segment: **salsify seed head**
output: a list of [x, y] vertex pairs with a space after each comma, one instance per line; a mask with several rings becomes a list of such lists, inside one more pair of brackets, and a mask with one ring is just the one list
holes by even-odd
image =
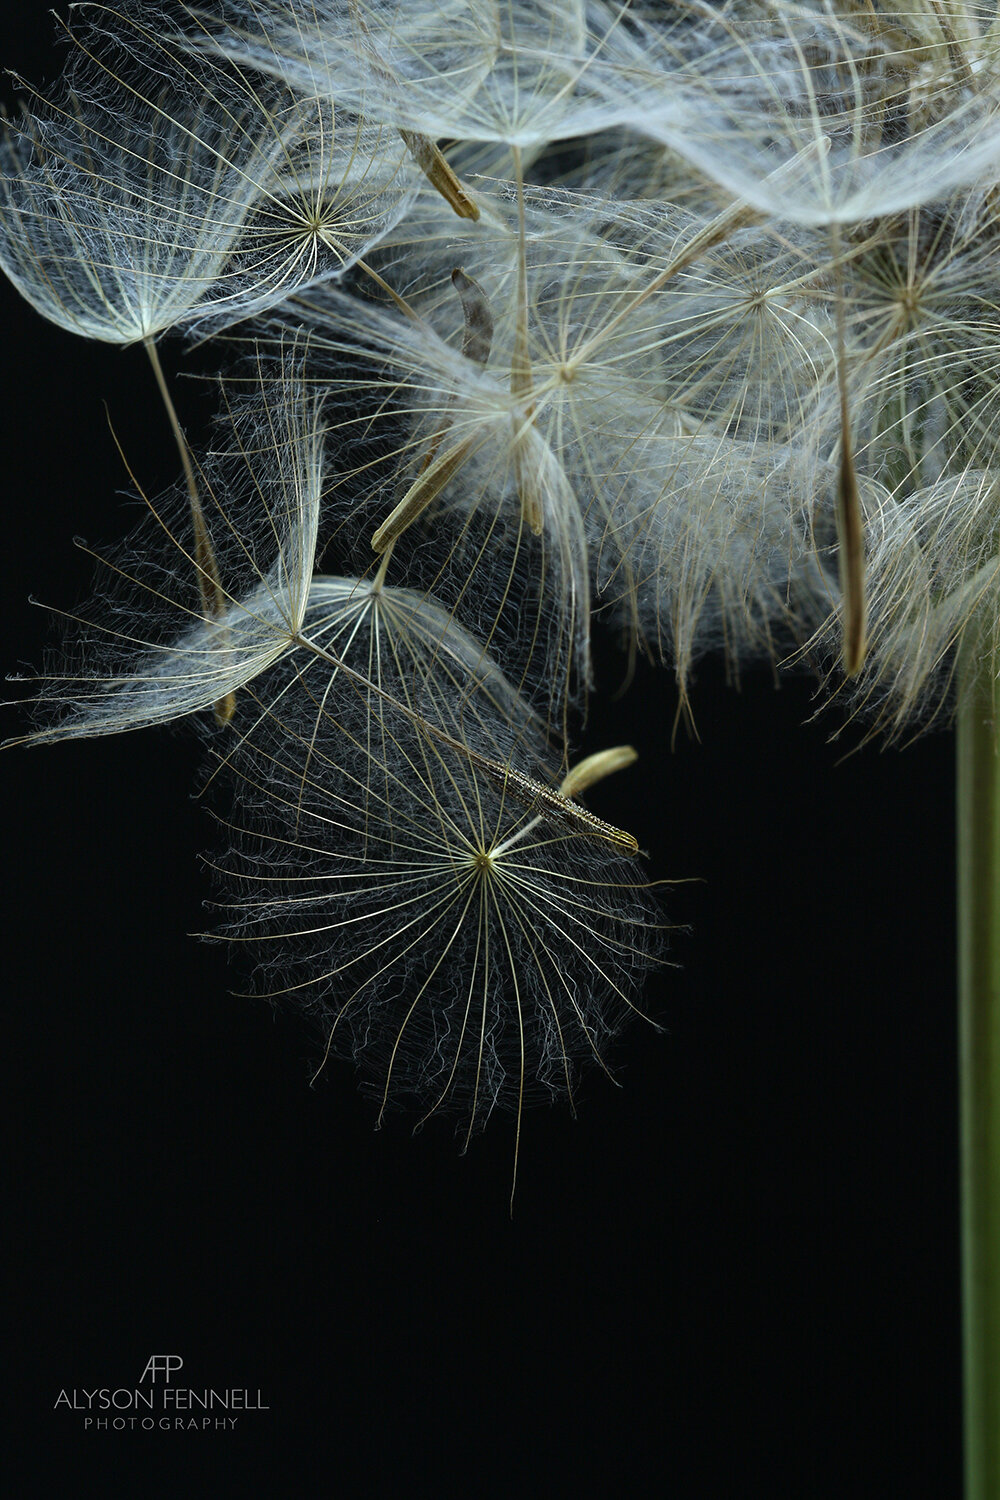
[[627, 837], [560, 795], [557, 781], [539, 782], [540, 763], [511, 742], [511, 722], [484, 704], [466, 718], [464, 739], [442, 728], [433, 694], [418, 715], [356, 687], [332, 698], [312, 675], [286, 692], [227, 764], [236, 774], [236, 806], [230, 824], [234, 845], [222, 864], [236, 895], [224, 936], [255, 951], [264, 992], [300, 1004], [321, 1023], [329, 1053], [353, 1055], [383, 1109], [392, 1102], [457, 1114], [466, 1139], [500, 1106], [517, 1111], [532, 1097], [572, 1096], [583, 1063], [610, 1066], [610, 1041], [637, 1008], [638, 984], [662, 948], [662, 927]]
[[[591, 615], [599, 610], [676, 674], [682, 715], [703, 653], [813, 665], [862, 731], [897, 737], [945, 716], [974, 679], [1000, 699], [1000, 426], [995, 369], [1000, 348], [1000, 20], [986, 0], [902, 7], [859, 0], [413, 0], [228, 0], [74, 6], [63, 82], [5, 125], [0, 148], [0, 266], [45, 318], [99, 341], [147, 344], [178, 443], [187, 492], [147, 501], [143, 533], [104, 558], [100, 593], [72, 619], [74, 640], [37, 686], [35, 743], [200, 718], [217, 787], [230, 786], [229, 849], [218, 859], [225, 940], [254, 957], [262, 993], [295, 1001], [318, 1022], [327, 1055], [353, 1055], [378, 1103], [456, 1115], [466, 1140], [498, 1109], [574, 1093], [585, 1063], [603, 1065], [663, 947], [662, 928], [632, 837], [583, 805], [595, 778], [635, 758], [626, 746], [570, 766], [576, 719], [592, 684]], [[242, 350], [221, 379], [224, 411], [211, 449], [185, 440], [153, 344], [172, 329]]]

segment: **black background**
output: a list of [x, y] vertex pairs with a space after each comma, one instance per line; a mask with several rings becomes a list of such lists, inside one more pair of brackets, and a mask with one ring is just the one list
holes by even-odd
[[[623, 701], [611, 701], [622, 667], [606, 653], [586, 746], [632, 741], [642, 762], [592, 795], [592, 807], [638, 834], [654, 877], [701, 877], [666, 894], [676, 962], [647, 995], [666, 1031], [633, 1026], [618, 1055], [621, 1090], [591, 1075], [576, 1122], [555, 1108], [525, 1118], [514, 1220], [507, 1215], [514, 1128], [499, 1118], [462, 1158], [447, 1123], [415, 1137], [398, 1117], [380, 1132], [344, 1064], [309, 1088], [316, 1043], [299, 1018], [236, 994], [245, 980], [220, 951], [189, 936], [211, 923], [197, 852], [212, 848], [213, 826], [191, 794], [200, 752], [184, 729], [2, 754], [7, 850], [5, 1038], [9, 1124], [8, 1398], [20, 1494], [47, 1494], [58, 1476], [96, 1472], [107, 1495], [147, 1494], [182, 1477], [192, 1494], [299, 1494], [312, 1483], [330, 1490], [495, 1492], [668, 1493], [675, 1496], [959, 1495], [960, 1468], [951, 736], [938, 733], [903, 750], [828, 743], [835, 712], [814, 723], [814, 682], [749, 670], [736, 693], [713, 662], [701, 667], [694, 701], [702, 741], [668, 746], [676, 699], [668, 674], [643, 670]], [[175, 476], [176, 460], [143, 353], [87, 345], [45, 324], [2, 286], [5, 649], [9, 669], [37, 666], [54, 627], [26, 596], [69, 609], [87, 593], [92, 569], [70, 538], [109, 542], [137, 516], [104, 408], [137, 475], [152, 493]], [[54, 1403], [61, 1388], [134, 1387], [150, 1353], [182, 1355], [185, 1385], [259, 1388], [270, 1409], [241, 1417], [234, 1432], [97, 1433]], [[18, 7], [4, 59], [37, 80], [56, 71], [50, 19], [35, 5]], [[182, 381], [176, 396], [195, 434], [200, 404]], [[8, 735], [24, 721], [6, 709]]]

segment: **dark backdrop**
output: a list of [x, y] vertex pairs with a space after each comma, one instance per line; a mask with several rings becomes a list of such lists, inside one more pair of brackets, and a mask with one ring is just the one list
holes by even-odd
[[[623, 701], [611, 702], [621, 663], [605, 651], [586, 744], [632, 741], [642, 763], [592, 795], [594, 808], [639, 835], [655, 877], [702, 877], [666, 895], [677, 961], [647, 997], [665, 1031], [633, 1026], [618, 1054], [620, 1090], [591, 1075], [577, 1121], [555, 1108], [525, 1118], [515, 1218], [507, 1216], [513, 1126], [499, 1118], [462, 1158], [447, 1124], [413, 1137], [401, 1118], [379, 1131], [345, 1064], [309, 1089], [316, 1044], [299, 1018], [233, 994], [244, 982], [222, 952], [188, 935], [210, 924], [198, 852], [212, 847], [213, 827], [192, 794], [200, 751], [183, 729], [3, 754], [7, 852], [5, 1029], [10, 1176], [7, 1300], [13, 1453], [27, 1462], [17, 1493], [50, 1494], [56, 1477], [95, 1470], [107, 1495], [157, 1494], [159, 1480], [215, 1494], [409, 1491], [639, 1493], [664, 1484], [673, 1496], [957, 1494], [960, 1474], [951, 737], [939, 733], [901, 751], [828, 743], [836, 715], [812, 723], [814, 684], [749, 670], [736, 693], [713, 662], [700, 669], [695, 698], [701, 741], [668, 749], [676, 698], [668, 675], [644, 670]], [[44, 324], [2, 286], [6, 666], [38, 665], [52, 628], [27, 595], [69, 609], [88, 592], [91, 568], [70, 538], [107, 542], [128, 530], [135, 513], [104, 407], [137, 474], [151, 491], [173, 479], [177, 463], [142, 353], [89, 346]], [[183, 1357], [185, 1385], [259, 1390], [267, 1410], [243, 1413], [232, 1431], [100, 1431], [56, 1401], [61, 1390], [135, 1388], [150, 1354]], [[17, 7], [3, 59], [35, 78], [52, 76], [51, 24], [36, 5]], [[197, 399], [181, 382], [177, 398], [196, 431]]]

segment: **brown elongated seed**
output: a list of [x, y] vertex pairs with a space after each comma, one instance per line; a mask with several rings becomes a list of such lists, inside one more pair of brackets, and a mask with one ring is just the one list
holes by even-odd
[[606, 777], [637, 762], [638, 756], [633, 747], [625, 745], [610, 748], [590, 755], [570, 769], [559, 788], [560, 795], [568, 800], [572, 800], [590, 787]]
[[480, 216], [480, 211], [474, 200], [469, 197], [462, 184], [435, 143], [423, 134], [399, 127], [399, 133], [411, 155], [429, 181], [459, 217], [476, 221]]
[[830, 226], [838, 291], [836, 306], [837, 343], [837, 373], [841, 426], [841, 439], [835, 512], [843, 609], [842, 624], [842, 657], [845, 674], [850, 678], [860, 673], [866, 658], [866, 619], [864, 529], [854, 461], [846, 370], [847, 364], [840, 233], [838, 224]]
[[213, 715], [218, 726], [224, 727], [231, 722], [235, 715], [236, 709], [236, 694], [231, 691], [213, 705]]
[[193, 552], [203, 613], [207, 621], [215, 621], [222, 617], [226, 610], [226, 600], [222, 587], [216, 559], [201, 506], [197, 504], [192, 506], [192, 518], [194, 537]]
[[[478, 220], [480, 216], [478, 207], [465, 191], [459, 180], [434, 142], [421, 133], [398, 127], [399, 134], [414, 160], [434, 187], [449, 204], [459, 217]], [[354, 0], [349, 0], [352, 23], [368, 42], [368, 62], [374, 72], [396, 90], [401, 90], [403, 86], [391, 69], [380, 59], [371, 32]]]
[[461, 268], [455, 268], [451, 274], [451, 280], [462, 302], [464, 318], [462, 349], [463, 356], [485, 368], [493, 344], [494, 321], [487, 297], [481, 286]]
[[526, 230], [521, 150], [516, 146], [512, 148], [517, 191], [518, 225], [518, 249], [515, 300], [515, 326], [511, 365], [511, 394], [526, 407], [528, 417], [533, 415], [532, 395], [533, 385], [528, 330], [529, 326], [528, 307]]
[[512, 796], [531, 812], [542, 812], [570, 825], [574, 830], [602, 840], [630, 855], [638, 854], [638, 844], [634, 836], [601, 819], [584, 808], [529, 776], [478, 752], [431, 723], [415, 710], [351, 667], [345, 662], [300, 633], [295, 638], [297, 643], [333, 665], [348, 678], [387, 703], [415, 725], [431, 740], [447, 746], [481, 771], [505, 793]]
[[437, 496], [473, 450], [474, 444], [471, 438], [437, 456], [425, 467], [387, 518], [373, 534], [371, 544], [375, 553], [381, 553], [408, 528]]
[[522, 340], [519, 316], [511, 372], [511, 394], [523, 405], [527, 420], [514, 417], [513, 461], [515, 482], [524, 517], [534, 535], [541, 535], [544, 525], [544, 508], [540, 500], [536, 484], [525, 461], [521, 436], [529, 427], [534, 411], [532, 374], [529, 355], [526, 328]]
[[540, 496], [536, 477], [532, 471], [532, 466], [527, 462], [521, 435], [531, 425], [514, 417], [513, 464], [516, 489], [521, 502], [522, 514], [534, 536], [540, 536], [544, 529], [544, 505]]
[[843, 429], [837, 491], [837, 528], [839, 544], [840, 574], [843, 602], [843, 665], [847, 677], [854, 677], [862, 670], [866, 656], [866, 617], [864, 531], [849, 429], [845, 412], [842, 417]]
[[512, 795], [530, 811], [542, 813], [570, 826], [575, 830], [609, 843], [624, 853], [634, 855], [638, 853], [638, 844], [633, 835], [598, 817], [576, 803], [569, 800], [560, 792], [547, 787], [521, 772], [470, 751], [467, 747], [458, 746], [504, 793]]
[[213, 705], [213, 713], [216, 722], [221, 728], [230, 723], [235, 715], [236, 707], [236, 695], [231, 691]]

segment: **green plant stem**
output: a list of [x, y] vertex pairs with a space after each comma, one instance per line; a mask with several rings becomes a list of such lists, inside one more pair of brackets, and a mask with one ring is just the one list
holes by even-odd
[[965, 656], [957, 730], [957, 801], [959, 1040], [966, 1500], [997, 1500], [1000, 1495], [1000, 765], [993, 684], [976, 667], [970, 650]]

